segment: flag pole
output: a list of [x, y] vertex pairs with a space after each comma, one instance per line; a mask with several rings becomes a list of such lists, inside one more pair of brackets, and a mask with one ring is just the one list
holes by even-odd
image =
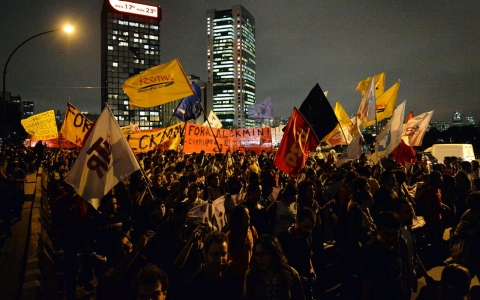
[[221, 152], [222, 154], [222, 150], [218, 142], [215, 134], [208, 119], [208, 115], [207, 117], [205, 110], [202, 105], [200, 100], [197, 94], [195, 92], [193, 93], [197, 99], [197, 102], [200, 106], [203, 112], [204, 117], [206, 120], [208, 124], [214, 138], [216, 144], [220, 154]]
[[[222, 150], [219, 144], [218, 143], [217, 139], [210, 122], [208, 119], [208, 116], [207, 116], [205, 111], [202, 106], [202, 112], [203, 110], [204, 117], [206, 120], [211, 131], [213, 136], [218, 149], [220, 154], [222, 153]], [[197, 100], [201, 107], [201, 104], [198, 98], [197, 99]]]
[[185, 144], [185, 139], [184, 135], [187, 123], [187, 122], [186, 120], [184, 126], [181, 130], [180, 132], [180, 136], [181, 140], [183, 137], [182, 151], [183, 153], [184, 142]]
[[[189, 82], [189, 86], [192, 92], [192, 94], [196, 96], [197, 100], [198, 101], [199, 101], [198, 97], [195, 92], [187, 77], [184, 72], [183, 68], [178, 60], [178, 58], [174, 58], [177, 62], [182, 74], [187, 82]], [[159, 143], [159, 145], [161, 144], [165, 136], [166, 130], [166, 128], [170, 126], [170, 123], [175, 113], [179, 107], [183, 100], [183, 97], [179, 102], [170, 119], [165, 127], [165, 130], [163, 134]]]
[[165, 127], [165, 129], [160, 140], [159, 145], [162, 143], [166, 133], [166, 129], [169, 127], [171, 122], [173, 118], [175, 113], [179, 107], [182, 102], [183, 98], [182, 100], [180, 100], [176, 108], [170, 118], [168, 122]]
[[[152, 200], [156, 200], [155, 199], [152, 192], [150, 188], [151, 184], [150, 183], [147, 179], [146, 173], [145, 172], [137, 157], [138, 156], [134, 154], [133, 152], [135, 159], [140, 167], [141, 168], [139, 168], [143, 176], [144, 180], [144, 181], [146, 184], [146, 189], [150, 194], [152, 198]], [[109, 102], [105, 102], [104, 105], [104, 109], [108, 109], [113, 116], [113, 112], [112, 112], [108, 103]]]
[[342, 127], [341, 126], [339, 121], [337, 117], [337, 122], [344, 137], [345, 141], [348, 147], [349, 143], [348, 142], [345, 134]]
[[[335, 115], [337, 120], [337, 123], [341, 131], [343, 136], [344, 136], [345, 141], [348, 147], [349, 144], [347, 140], [346, 136], [341, 125], [337, 115]], [[337, 102], [339, 103], [338, 100]]]

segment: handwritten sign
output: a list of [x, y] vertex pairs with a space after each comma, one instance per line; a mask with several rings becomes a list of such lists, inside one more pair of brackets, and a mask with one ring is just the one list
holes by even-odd
[[[207, 153], [223, 153], [230, 148], [230, 138], [231, 134], [230, 130], [218, 128], [211, 128], [207, 126], [202, 126], [190, 123], [187, 123], [184, 139], [184, 152], [188, 153], [195, 152], [199, 153], [202, 149]], [[216, 141], [218, 142], [218, 147], [217, 145]]]
[[224, 153], [228, 150], [232, 151], [239, 150], [243, 152], [250, 151], [254, 151], [258, 154], [261, 150], [272, 151], [272, 136], [270, 127], [260, 128], [249, 128], [232, 130], [216, 128], [211, 128], [207, 126], [202, 126], [190, 123], [188, 123], [186, 127], [184, 141], [184, 152], [188, 153], [195, 152], [199, 152], [203, 150], [207, 153]]
[[261, 128], [250, 128], [238, 129], [232, 130], [231, 144], [232, 150], [239, 150], [246, 153], [246, 150], [256, 152], [257, 154], [264, 150], [268, 152], [272, 150], [272, 132], [270, 127], [263, 127]]
[[26, 119], [20, 121], [26, 132], [32, 135], [32, 139], [41, 140], [46, 140], [55, 139], [58, 137], [58, 133], [56, 123], [54, 110], [49, 111], [34, 115]]
[[181, 131], [185, 124], [184, 122], [177, 124], [173, 125], [167, 128], [163, 128], [151, 130], [143, 130], [126, 135], [126, 138], [130, 146], [134, 153], [141, 153], [150, 151], [155, 149], [160, 145], [160, 141], [162, 140], [162, 144], [174, 138], [178, 135], [180, 135]]

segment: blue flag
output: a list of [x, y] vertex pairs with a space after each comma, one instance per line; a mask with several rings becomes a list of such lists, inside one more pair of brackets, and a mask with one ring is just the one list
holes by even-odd
[[262, 101], [252, 105], [248, 107], [248, 119], [262, 119], [273, 118], [274, 116], [272, 103], [271, 98], [269, 95], [267, 98]]
[[174, 113], [176, 117], [183, 121], [187, 121], [193, 119], [197, 119], [203, 111], [201, 104], [200, 106], [201, 96], [201, 90], [199, 86], [194, 82], [192, 82], [192, 88], [195, 92], [196, 96], [194, 95], [189, 96], [182, 99], [182, 101]]

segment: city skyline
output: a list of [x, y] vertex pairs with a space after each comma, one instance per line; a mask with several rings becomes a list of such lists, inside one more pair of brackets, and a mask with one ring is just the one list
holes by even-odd
[[[294, 6], [288, 1], [204, 1], [175, 2], [143, 1], [162, 8], [163, 18], [160, 24], [160, 58], [162, 63], [178, 57], [187, 75], [192, 74], [206, 81], [206, 25], [205, 14], [208, 9], [224, 10], [238, 4], [244, 6], [256, 19], [256, 97], [259, 101], [271, 95], [276, 116], [288, 117], [293, 107], [300, 105], [317, 81], [326, 92], [332, 106], [338, 100], [350, 115], [356, 112], [361, 99], [360, 91], [355, 91], [356, 84], [366, 77], [386, 71], [386, 89], [401, 79], [401, 84], [397, 103], [407, 99], [407, 109], [416, 115], [434, 109], [433, 121], [450, 121], [453, 110], [480, 119], [479, 109], [475, 105], [479, 94], [480, 64], [478, 49], [480, 41], [474, 38], [480, 31], [480, 20], [476, 17], [480, 11], [480, 2], [442, 3], [431, 1], [417, 3], [376, 3], [368, 1], [359, 6], [349, 1], [330, 3], [304, 2]], [[42, 5], [30, 0], [20, 2], [9, 1], [0, 8], [4, 17], [0, 22], [0, 35], [3, 45], [0, 52], [2, 66], [13, 49], [28, 37], [43, 31], [59, 28], [63, 20], [71, 20], [77, 31], [72, 37], [65, 38], [60, 33], [50, 34], [30, 42], [16, 53], [9, 65], [6, 90], [26, 101], [35, 101], [35, 114], [50, 109], [64, 111], [69, 97], [74, 105], [84, 112], [100, 113], [100, 18], [103, 0], [70, 2], [52, 1]]]

